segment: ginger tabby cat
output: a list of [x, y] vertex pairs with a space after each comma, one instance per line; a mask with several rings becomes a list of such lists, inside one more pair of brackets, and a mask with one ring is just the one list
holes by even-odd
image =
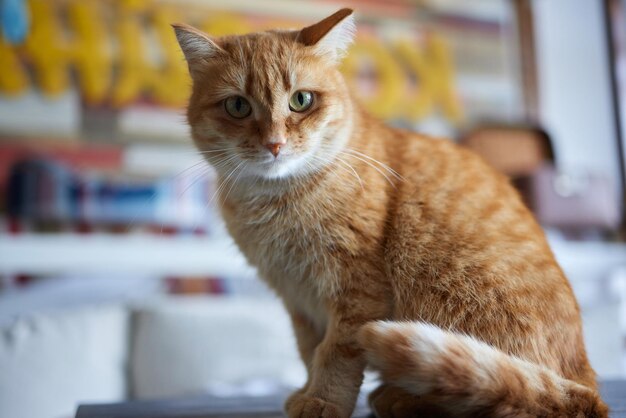
[[580, 315], [572, 290], [553, 256], [542, 231], [507, 180], [472, 153], [448, 141], [432, 139], [387, 127], [361, 110], [350, 95], [337, 65], [354, 36], [352, 11], [345, 8], [318, 23], [298, 31], [275, 31], [214, 38], [186, 25], [173, 25], [194, 82], [187, 115], [197, 147], [219, 174], [218, 198], [229, 232], [252, 265], [282, 299], [292, 319], [300, 353], [309, 373], [307, 384], [288, 399], [285, 406], [288, 417], [350, 417], [368, 364], [381, 372], [383, 383], [370, 397], [370, 405], [378, 417], [448, 416], [543, 417], [607, 417], [607, 409], [597, 392], [594, 372], [587, 361], [582, 337]]

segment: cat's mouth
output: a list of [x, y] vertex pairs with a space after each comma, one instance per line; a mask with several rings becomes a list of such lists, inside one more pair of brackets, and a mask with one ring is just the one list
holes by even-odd
[[247, 161], [252, 164], [257, 164], [263, 166], [269, 166], [278, 164], [282, 164], [290, 160], [294, 156], [288, 155], [283, 153], [276, 156], [269, 154], [262, 154], [254, 156], [242, 156], [242, 161]]
[[260, 155], [244, 159], [248, 161], [247, 168], [256, 175], [267, 178], [277, 178], [286, 177], [298, 171], [301, 161], [303, 156], [292, 153], [287, 152], [281, 153], [276, 156], [270, 155]]

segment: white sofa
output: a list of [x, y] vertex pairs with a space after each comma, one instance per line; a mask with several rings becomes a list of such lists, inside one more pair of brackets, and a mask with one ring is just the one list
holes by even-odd
[[78, 403], [118, 401], [129, 398], [141, 399], [192, 395], [207, 392], [226, 395], [238, 391], [253, 395], [301, 384], [304, 379], [304, 370], [299, 360], [286, 313], [276, 300], [267, 298], [169, 298], [138, 306], [105, 305], [87, 308], [76, 308], [32, 315], [7, 325], [1, 330], [0, 351], [0, 418], [51, 418], [72, 417]]
[[[68, 298], [64, 306], [39, 308], [37, 313], [18, 311], [20, 307], [27, 305], [25, 297], [6, 295], [0, 302], [0, 379], [0, 418], [51, 418], [72, 417], [77, 404], [89, 402], [110, 402], [133, 398], [139, 399], [176, 397], [205, 393], [220, 395], [262, 394], [301, 384], [305, 376], [295, 348], [295, 343], [287, 315], [279, 302], [273, 297], [164, 297], [154, 295], [149, 302], [101, 303], [87, 307], [76, 305]], [[592, 363], [601, 377], [623, 376], [619, 310], [624, 308], [613, 298], [601, 298], [602, 290], [597, 292], [586, 289], [590, 282], [573, 280], [574, 289], [581, 296], [586, 342]], [[9, 311], [20, 313], [17, 320], [7, 321]], [[138, 286], [144, 297], [147, 286]], [[57, 282], [54, 291], [64, 286]], [[40, 299], [29, 297], [30, 304]], [[98, 288], [92, 280], [90, 289]], [[588, 297], [597, 293], [598, 299]]]

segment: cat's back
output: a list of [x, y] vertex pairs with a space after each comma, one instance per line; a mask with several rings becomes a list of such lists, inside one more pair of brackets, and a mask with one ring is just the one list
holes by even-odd
[[[391, 241], [400, 241], [410, 248], [415, 257], [437, 264], [439, 275], [444, 264], [453, 272], [467, 272], [480, 266], [491, 274], [512, 274], [519, 275], [530, 266], [536, 266], [555, 278], [546, 281], [563, 281], [561, 271], [557, 266], [542, 229], [506, 177], [491, 167], [473, 152], [450, 141], [405, 133], [396, 149], [392, 165], [404, 178], [396, 188], [395, 209], [392, 215], [393, 237]], [[532, 274], [525, 280], [533, 282], [536, 275]]]
[[396, 200], [399, 208], [414, 211], [406, 221], [429, 225], [430, 230], [437, 227], [440, 235], [453, 235], [457, 241], [465, 237], [471, 241], [473, 248], [478, 245], [477, 238], [486, 245], [490, 239], [501, 245], [508, 243], [515, 244], [533, 242], [546, 244], [543, 232], [506, 176], [498, 172], [472, 151], [447, 140], [396, 131], [392, 141], [396, 141], [390, 156], [391, 166], [403, 175], [403, 181], [398, 183]]
[[[403, 133], [401, 138], [395, 137], [391, 165], [405, 177], [398, 185], [386, 252], [390, 276], [396, 289], [396, 316], [403, 318], [417, 318], [474, 335], [506, 351], [551, 366], [569, 377], [586, 379], [589, 374], [584, 362], [575, 360], [575, 352], [582, 348], [577, 306], [570, 287], [547, 244], [544, 233], [507, 179], [472, 152], [448, 141], [429, 138]], [[553, 353], [549, 347], [556, 343], [572, 346], [572, 353]], [[528, 345], [519, 341], [529, 341]]]

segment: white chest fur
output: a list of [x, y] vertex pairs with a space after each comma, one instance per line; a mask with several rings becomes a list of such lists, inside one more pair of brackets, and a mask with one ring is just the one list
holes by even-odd
[[283, 299], [286, 305], [309, 318], [322, 333], [325, 328], [327, 320], [326, 304], [329, 296], [337, 291], [338, 278], [341, 273], [338, 264], [329, 251], [333, 244], [332, 234], [327, 231], [320, 220], [319, 212], [314, 214], [305, 210], [302, 206], [257, 201], [238, 205], [231, 211], [224, 211], [224, 215], [229, 231], [251, 264], [257, 268], [260, 275]]

